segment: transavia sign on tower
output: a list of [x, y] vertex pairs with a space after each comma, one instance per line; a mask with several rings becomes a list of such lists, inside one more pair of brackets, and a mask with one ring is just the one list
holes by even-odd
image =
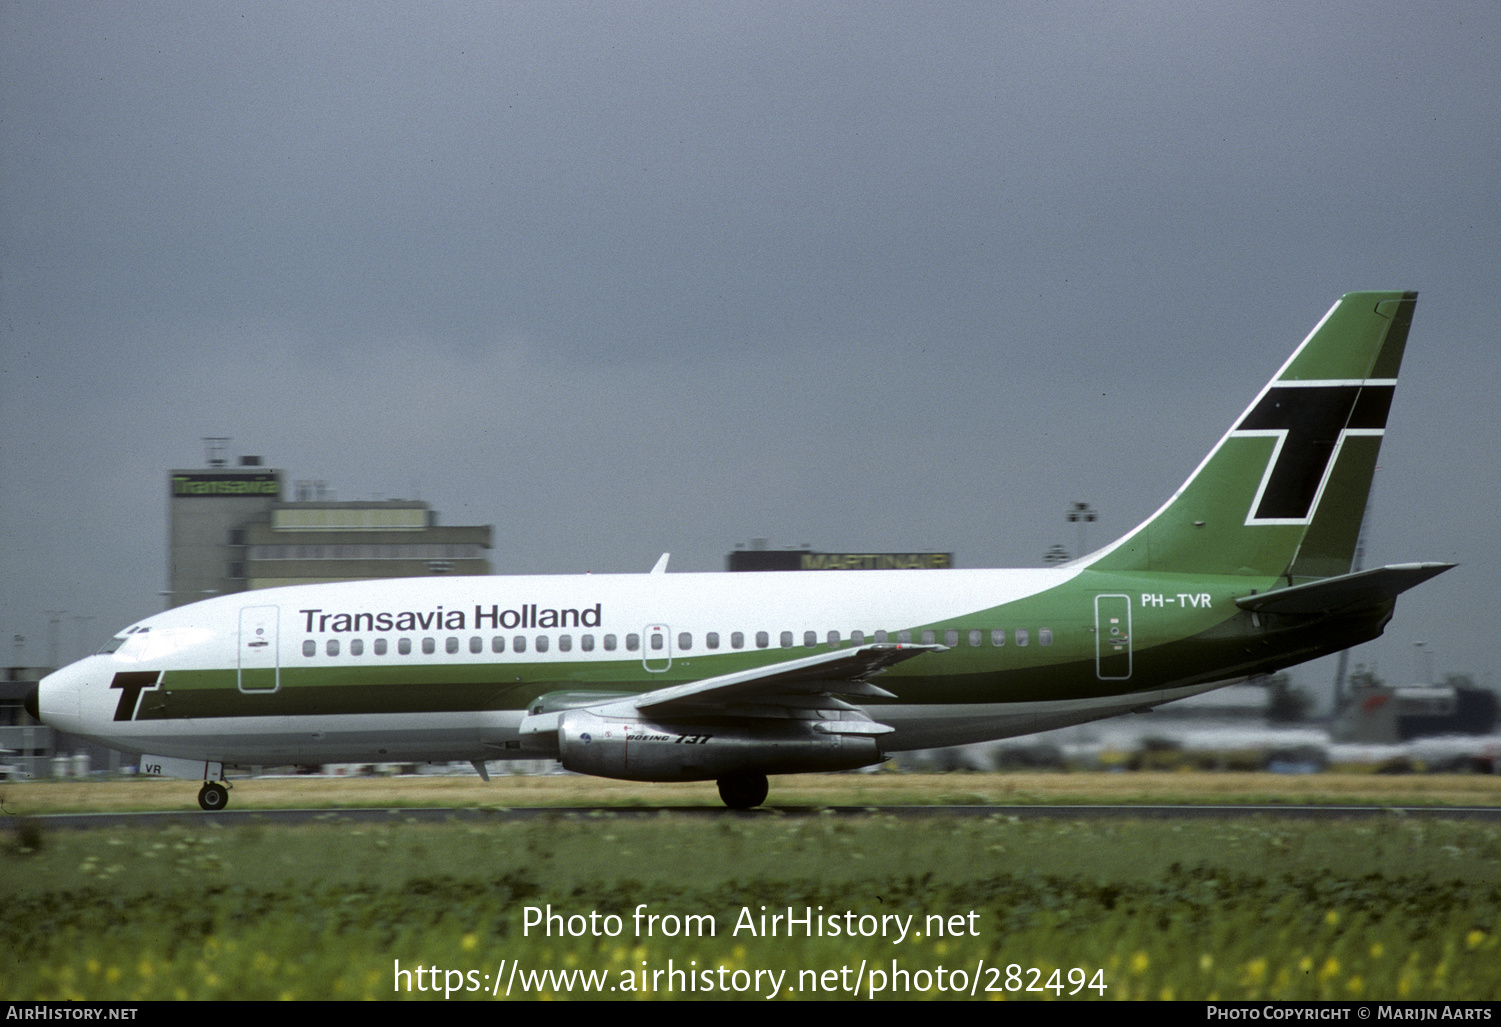
[[178, 473], [171, 476], [172, 495], [179, 497], [259, 496], [278, 498], [281, 493], [281, 484], [278, 472], [270, 471], [253, 473]]

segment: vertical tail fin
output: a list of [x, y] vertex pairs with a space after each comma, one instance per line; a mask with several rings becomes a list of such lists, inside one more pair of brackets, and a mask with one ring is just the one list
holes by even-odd
[[1253, 575], [1305, 580], [1347, 573], [1350, 568], [1417, 296], [1415, 292], [1350, 292], [1335, 304], [1174, 496], [1153, 516], [1090, 562], [1100, 570]]

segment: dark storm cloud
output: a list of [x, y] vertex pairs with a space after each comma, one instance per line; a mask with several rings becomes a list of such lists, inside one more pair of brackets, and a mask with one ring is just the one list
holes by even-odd
[[1075, 543], [1060, 514], [1073, 498], [1101, 508], [1098, 544], [1156, 508], [1337, 295], [1357, 287], [1423, 290], [1373, 515], [1373, 558], [1465, 560], [1466, 565], [1403, 602], [1386, 662], [1422, 636], [1457, 669], [1485, 673], [1478, 597], [1498, 568], [1490, 510], [1498, 486], [1490, 292], [1496, 280], [1498, 17], [1490, 5], [1300, 4], [775, 5], [645, 4], [235, 5], [10, 4], [0, 12], [0, 302], [5, 316], [4, 629], [41, 639], [48, 607], [97, 615], [96, 634], [153, 609], [163, 573], [163, 472], [199, 460], [198, 435], [227, 435], [295, 477], [327, 478], [344, 498], [422, 493], [453, 523], [496, 523], [500, 570], [642, 570], [665, 548], [679, 569], [713, 569], [732, 542], [756, 535], [828, 547], [952, 548], [967, 565], [1035, 562], [1052, 542]]

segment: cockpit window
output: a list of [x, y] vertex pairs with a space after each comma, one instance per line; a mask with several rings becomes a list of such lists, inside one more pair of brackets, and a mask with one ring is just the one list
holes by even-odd
[[130, 627], [111, 639], [96, 654], [103, 655], [111, 654], [117, 651], [129, 640], [131, 636], [148, 633], [151, 627], [138, 625]]

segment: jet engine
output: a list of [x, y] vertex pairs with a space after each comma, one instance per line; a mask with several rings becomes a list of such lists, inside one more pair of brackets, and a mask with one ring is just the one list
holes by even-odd
[[640, 717], [604, 716], [584, 708], [560, 712], [557, 731], [558, 759], [567, 770], [609, 778], [645, 781], [685, 781], [721, 779], [747, 769], [762, 774], [797, 773], [849, 770], [878, 763], [885, 758], [869, 729], [870, 721], [765, 718], [648, 720]]

